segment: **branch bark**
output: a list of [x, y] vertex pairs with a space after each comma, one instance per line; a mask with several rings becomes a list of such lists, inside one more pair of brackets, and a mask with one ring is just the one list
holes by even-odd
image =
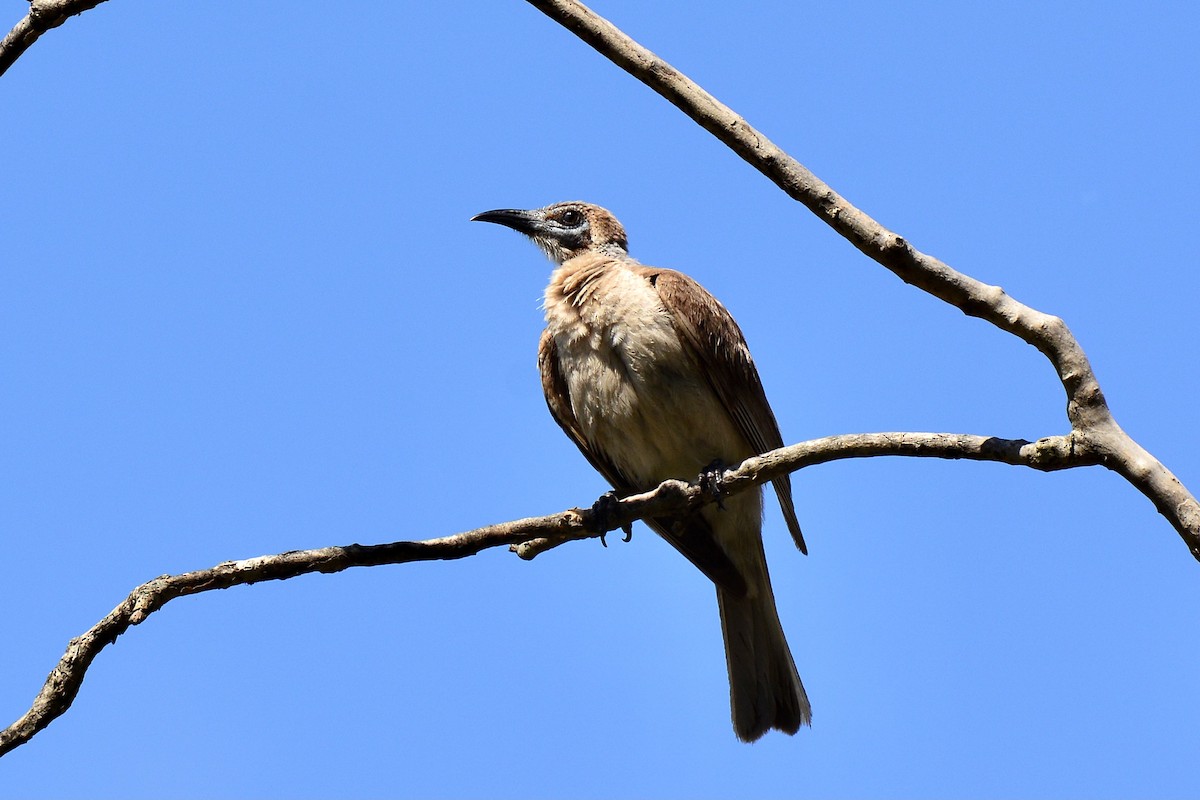
[[851, 204], [742, 118], [662, 59], [645, 48], [604, 19], [576, 0], [527, 0], [533, 5], [684, 112], [785, 192], [806, 207], [865, 254], [910, 284], [960, 309], [965, 314], [983, 319], [1038, 349], [1051, 362], [1066, 393], [1066, 412], [1075, 440], [1099, 456], [1100, 463], [1119, 474], [1150, 499], [1161, 514], [1172, 524], [1196, 559], [1200, 561], [1200, 503], [1166, 467], [1128, 436], [1114, 420], [1085, 352], [1062, 319], [1021, 304], [997, 286], [985, 284], [920, 251]]
[[1045, 438], [1034, 442], [964, 434], [934, 433], [876, 433], [835, 436], [803, 442], [748, 459], [737, 468], [725, 472], [718, 483], [706, 491], [699, 484], [670, 479], [652, 491], [623, 498], [612, 511], [605, 511], [603, 526], [592, 509], [571, 509], [555, 514], [506, 522], [440, 538], [375, 545], [351, 545], [290, 552], [219, 564], [211, 568], [155, 578], [135, 588], [117, 607], [81, 636], [72, 640], [27, 712], [0, 733], [0, 757], [26, 742], [69, 709], [79, 691], [88, 668], [99, 653], [121, 635], [172, 600], [193, 594], [314, 573], [335, 573], [350, 568], [435, 560], [454, 560], [507, 544], [525, 560], [569, 541], [597, 537], [647, 517], [680, 514], [714, 501], [718, 495], [732, 495], [804, 467], [841, 459], [884, 456], [902, 456], [993, 461], [1050, 471], [1100, 463], [1100, 456], [1072, 434]]
[[93, 8], [107, 0], [31, 0], [29, 13], [11, 29], [9, 33], [0, 41], [0, 75], [4, 74], [11, 65], [46, 31], [61, 25], [71, 16], [75, 16]]

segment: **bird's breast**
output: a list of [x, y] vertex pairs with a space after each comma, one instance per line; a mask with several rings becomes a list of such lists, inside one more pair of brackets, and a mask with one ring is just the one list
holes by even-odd
[[571, 261], [556, 271], [546, 295], [546, 319], [557, 348], [560, 370], [567, 384], [572, 410], [586, 439], [634, 481], [649, 486], [669, 477], [691, 479], [715, 459], [736, 464], [752, 450], [735, 428], [731, 417], [712, 390], [695, 357], [682, 342], [654, 287], [641, 273], [618, 265], [593, 270], [584, 280], [569, 271]]

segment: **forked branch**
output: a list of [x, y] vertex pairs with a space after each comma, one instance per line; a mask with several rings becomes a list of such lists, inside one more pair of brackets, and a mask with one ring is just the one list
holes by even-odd
[[1062, 319], [1030, 308], [1009, 296], [999, 287], [985, 284], [920, 251], [858, 209], [734, 112], [663, 60], [576, 0], [527, 0], [583, 40], [607, 58], [672, 103], [863, 252], [906, 282], [962, 310], [965, 314], [983, 319], [1038, 349], [1050, 360], [1066, 393], [1066, 412], [1074, 439], [1099, 456], [1099, 463], [1118, 473], [1149, 498], [1181, 536], [1195, 558], [1200, 559], [1200, 503], [1167, 468], [1130, 438], [1112, 418], [1096, 376], [1083, 350]]
[[[889, 455], [995, 461], [1047, 471], [1101, 464], [1117, 472], [1148, 497], [1179, 532], [1195, 557], [1200, 558], [1200, 504], [1166, 468], [1124, 433], [1113, 419], [1085, 353], [1062, 320], [1019, 303], [998, 287], [984, 284], [919, 251], [857, 209], [719, 101], [583, 5], [572, 0], [528, 0], [674, 104], [867, 255], [909, 283], [1036, 346], [1051, 362], [1065, 390], [1070, 433], [1033, 442], [957, 434], [909, 433], [857, 434], [808, 441], [752, 458], [725, 474], [716, 489], [731, 495], [784, 473], [831, 460]], [[155, 579], [139, 587], [94, 627], [71, 643], [27, 713], [0, 733], [0, 756], [21, 745], [69, 708], [94, 657], [119, 636], [176, 597], [317, 572], [338, 572], [346, 568], [465, 557], [507, 543], [526, 559], [564, 542], [601, 535], [591, 511], [575, 509], [558, 514], [505, 523], [437, 539], [369, 546], [355, 545], [292, 552], [221, 564], [209, 569]], [[610, 531], [645, 517], [678, 514], [714, 499], [696, 484], [668, 480], [654, 491], [626, 498], [604, 516]], [[105, 0], [33, 0], [29, 14], [0, 42], [0, 75], [45, 31]]]

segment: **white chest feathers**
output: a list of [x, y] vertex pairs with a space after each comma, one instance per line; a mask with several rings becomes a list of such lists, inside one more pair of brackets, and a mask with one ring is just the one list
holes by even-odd
[[560, 369], [567, 386], [571, 408], [586, 439], [635, 482], [649, 486], [669, 477], [692, 479], [716, 458], [733, 465], [752, 453], [702, 372], [701, 361], [682, 341], [654, 286], [636, 264], [595, 256], [585, 256], [568, 262], [555, 271], [544, 297], [547, 326], [556, 343]]

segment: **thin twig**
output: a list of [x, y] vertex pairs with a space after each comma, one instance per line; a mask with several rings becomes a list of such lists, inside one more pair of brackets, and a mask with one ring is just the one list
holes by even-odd
[[512, 521], [446, 537], [414, 542], [405, 541], [378, 545], [353, 545], [291, 552], [223, 563], [211, 568], [175, 575], [164, 575], [138, 586], [114, 609], [84, 634], [72, 640], [27, 713], [0, 733], [0, 756], [21, 745], [69, 708], [78, 693], [85, 674], [93, 659], [119, 636], [173, 599], [193, 594], [271, 580], [282, 580], [310, 573], [334, 573], [350, 568], [421, 561], [457, 559], [473, 555], [484, 549], [522, 541], [534, 536], [556, 535], [565, 539], [575, 532], [577, 538], [599, 535], [584, 529], [581, 515], [568, 511], [556, 515]]

